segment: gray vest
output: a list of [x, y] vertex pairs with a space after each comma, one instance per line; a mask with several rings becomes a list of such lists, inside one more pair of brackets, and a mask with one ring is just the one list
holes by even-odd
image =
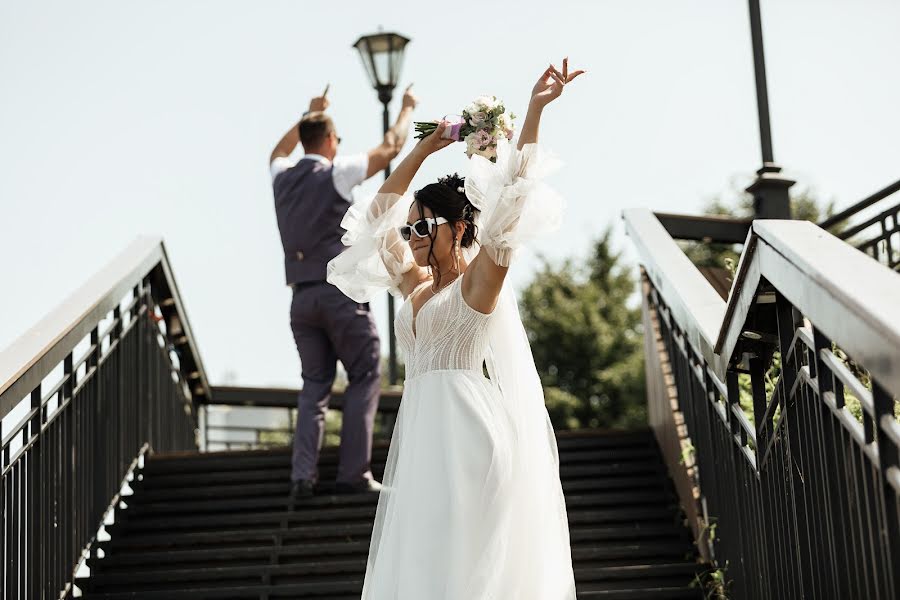
[[332, 166], [313, 159], [301, 159], [294, 167], [278, 175], [273, 183], [276, 217], [285, 254], [286, 284], [326, 280], [326, 264], [345, 249], [341, 239], [345, 231], [340, 224], [351, 203], [342, 197], [335, 188], [332, 177]]

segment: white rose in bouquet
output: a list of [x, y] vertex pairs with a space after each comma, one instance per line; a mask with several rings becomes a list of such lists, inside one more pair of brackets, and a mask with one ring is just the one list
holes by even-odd
[[478, 111], [469, 114], [469, 123], [474, 127], [478, 128], [483, 127], [488, 119], [488, 117], [486, 113], [482, 111]]
[[477, 98], [474, 103], [479, 106], [484, 110], [489, 111], [497, 107], [499, 102], [495, 96], [489, 96], [485, 95]]

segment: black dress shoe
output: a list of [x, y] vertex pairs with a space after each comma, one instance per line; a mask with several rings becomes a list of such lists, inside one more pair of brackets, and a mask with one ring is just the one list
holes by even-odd
[[298, 499], [312, 497], [314, 494], [315, 483], [310, 480], [305, 480], [301, 479], [294, 482], [292, 484], [290, 495], [291, 507]]
[[370, 479], [363, 480], [365, 481], [351, 483], [347, 482], [335, 482], [335, 494], [341, 494], [368, 493], [376, 493], [381, 491], [382, 485], [377, 481]]

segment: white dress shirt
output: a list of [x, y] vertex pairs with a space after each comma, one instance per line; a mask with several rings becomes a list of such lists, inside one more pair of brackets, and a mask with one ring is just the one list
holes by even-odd
[[[344, 199], [353, 202], [353, 188], [365, 181], [368, 168], [368, 155], [363, 153], [336, 157], [332, 162], [325, 157], [317, 154], [304, 154], [300, 160], [315, 160], [327, 164], [332, 164], [332, 178], [336, 190]], [[298, 161], [288, 157], [277, 157], [270, 163], [270, 171], [273, 184], [278, 175], [295, 166]]]

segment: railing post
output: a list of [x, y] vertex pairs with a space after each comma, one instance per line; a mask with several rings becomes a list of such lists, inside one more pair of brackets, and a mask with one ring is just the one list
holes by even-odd
[[[0, 533], [4, 534], [0, 540], [0, 592], [7, 594], [6, 581], [7, 581], [6, 572], [7, 568], [6, 559], [6, 547], [7, 541], [10, 537], [7, 531], [7, 515], [6, 492], [7, 478], [3, 477], [0, 480], [0, 519]], [[0, 454], [0, 470], [4, 469], [7, 461], [6, 452], [4, 449]]]
[[28, 439], [33, 440], [33, 445], [30, 451], [28, 461], [31, 490], [27, 509], [30, 516], [29, 528], [32, 533], [29, 541], [30, 547], [28, 562], [28, 586], [32, 597], [41, 598], [40, 589], [43, 581], [42, 572], [42, 563], [40, 559], [41, 541], [43, 540], [42, 531], [45, 524], [39, 509], [42, 504], [43, 484], [40, 471], [41, 457], [41, 444], [40, 433], [42, 422], [41, 406], [42, 394], [42, 388], [40, 384], [31, 392], [31, 408], [35, 413], [29, 425]]
[[748, 441], [747, 435], [743, 428], [741, 427], [737, 416], [734, 412], [735, 408], [739, 408], [740, 391], [739, 384], [738, 373], [730, 368], [726, 374], [726, 386], [727, 394], [725, 398], [725, 404], [731, 432], [733, 436], [739, 437], [742, 446], [746, 446]]
[[898, 500], [898, 491], [890, 483], [890, 472], [897, 473], [900, 468], [900, 455], [896, 444], [889, 439], [887, 428], [896, 426], [894, 411], [894, 398], [876, 381], [872, 381], [872, 388], [875, 417], [875, 427], [877, 431], [877, 444], [880, 461], [880, 468], [884, 494], [885, 527], [878, 532], [890, 553], [888, 564], [891, 571], [888, 578], [890, 597], [897, 597], [900, 584], [900, 536], [890, 534], [900, 530], [900, 500]]
[[749, 369], [750, 375], [754, 417], [754, 425], [757, 435], [757, 464], [761, 470], [771, 430], [769, 421], [764, 420], [767, 412], [767, 399], [765, 385], [765, 365], [758, 353], [749, 357]]

